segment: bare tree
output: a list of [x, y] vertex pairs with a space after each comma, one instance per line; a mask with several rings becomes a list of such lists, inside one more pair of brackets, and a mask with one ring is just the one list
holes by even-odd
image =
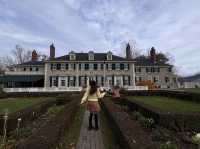
[[16, 48], [13, 50], [12, 51], [13, 57], [14, 55], [14, 62], [15, 60], [16, 64], [20, 64], [28, 61], [31, 60], [31, 53], [33, 53], [29, 50], [26, 50], [22, 47], [20, 45], [16, 45]]

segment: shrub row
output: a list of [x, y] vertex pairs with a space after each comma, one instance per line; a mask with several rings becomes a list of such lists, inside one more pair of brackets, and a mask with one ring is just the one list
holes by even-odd
[[124, 144], [125, 148], [134, 149], [134, 148], [143, 149], [155, 149], [158, 147], [156, 147], [157, 145], [153, 143], [151, 138], [149, 134], [142, 129], [139, 123], [136, 122], [132, 119], [131, 118], [128, 113], [124, 112], [120, 107], [116, 106], [113, 102], [108, 99], [104, 99], [106, 100], [102, 100], [102, 104], [104, 109], [106, 110], [110, 118], [116, 126], [118, 128], [120, 137], [122, 142], [121, 144]]
[[200, 103], [200, 94], [198, 93], [193, 93], [182, 91], [165, 90], [149, 90], [145, 91], [122, 91], [121, 93], [127, 96], [160, 96], [171, 97], [176, 98], [182, 100], [187, 100], [196, 102]]
[[171, 129], [178, 131], [193, 131], [197, 132], [200, 131], [200, 115], [199, 113], [183, 114], [172, 113], [168, 112], [164, 112], [157, 108], [146, 105], [140, 102], [134, 101], [130, 101], [125, 98], [124, 98], [114, 102], [118, 102], [119, 104], [126, 105], [129, 107], [129, 110], [134, 111], [138, 111], [144, 115], [145, 117], [152, 118], [154, 119], [156, 123], [165, 127]]
[[16, 149], [55, 149], [61, 139], [64, 135], [65, 130], [69, 128], [70, 125], [79, 106], [79, 104], [77, 103], [81, 102], [77, 99], [75, 98], [79, 98], [81, 97], [74, 96], [73, 100], [72, 100], [67, 104], [65, 106], [63, 110], [56, 114], [56, 116], [51, 119], [46, 125], [39, 129], [39, 131], [38, 131], [23, 141], [18, 143], [16, 147]]
[[0, 99], [5, 98], [9, 98], [24, 97], [54, 97], [58, 96], [62, 94], [67, 95], [76, 94], [80, 92], [34, 92], [28, 93], [26, 92], [22, 93], [24, 92], [20, 92], [18, 93], [1, 93], [0, 95]]
[[[8, 116], [7, 127], [7, 132], [9, 132], [17, 128], [17, 124], [18, 118], [21, 118], [23, 120], [20, 122], [20, 126], [22, 127], [26, 125], [30, 122], [32, 121], [42, 114], [46, 112], [48, 108], [56, 103], [56, 98], [50, 98], [44, 101], [34, 105], [18, 111], [14, 113], [10, 113]], [[0, 132], [2, 135], [4, 124], [4, 120], [3, 115], [0, 115]]]

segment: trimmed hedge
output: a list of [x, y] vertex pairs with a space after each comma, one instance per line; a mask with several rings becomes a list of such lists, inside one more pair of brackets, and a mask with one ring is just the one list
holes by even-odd
[[154, 143], [153, 143], [151, 138], [149, 134], [142, 129], [138, 123], [132, 120], [128, 113], [125, 112], [120, 109], [120, 107], [118, 107], [111, 101], [107, 98], [108, 99], [102, 100], [103, 107], [107, 112], [111, 120], [113, 120], [113, 123], [118, 129], [121, 141], [121, 145], [122, 143], [126, 149], [136, 149], [134, 148], [141, 149], [156, 149], [157, 147], [158, 146]]
[[57, 114], [56, 115], [56, 116], [51, 119], [46, 125], [41, 128], [34, 134], [25, 140], [21, 142], [19, 142], [15, 148], [18, 149], [55, 149], [61, 139], [64, 135], [65, 130], [68, 129], [73, 119], [76, 112], [79, 107], [80, 100], [75, 99], [75, 97], [80, 99], [80, 97], [78, 96], [74, 96], [70, 103], [67, 104], [62, 111]]
[[171, 97], [176, 98], [180, 100], [187, 100], [196, 102], [200, 103], [200, 94], [198, 93], [193, 93], [182, 91], [165, 90], [149, 90], [145, 91], [122, 91], [121, 93], [126, 96], [160, 96]]
[[200, 131], [200, 113], [184, 114], [180, 114], [174, 113], [164, 112], [157, 108], [146, 105], [143, 103], [136, 101], [130, 101], [125, 98], [120, 98], [122, 99], [115, 101], [117, 100], [113, 101], [119, 103], [117, 104], [127, 105], [131, 111], [137, 111], [141, 112], [144, 116], [149, 118], [153, 118], [157, 124], [161, 125], [169, 129], [172, 129], [178, 131], [193, 131], [197, 132]]
[[[55, 97], [61, 94], [62, 94], [64, 93], [52, 92], [36, 92], [26, 93], [20, 92], [22, 93], [6, 93], [0, 94], [0, 99], [5, 98], [9, 98], [24, 97]], [[72, 92], [67, 93], [70, 95], [71, 93]]]

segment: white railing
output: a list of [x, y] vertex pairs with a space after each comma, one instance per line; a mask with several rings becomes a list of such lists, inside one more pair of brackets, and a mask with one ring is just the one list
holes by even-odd
[[[33, 87], [29, 88], [6, 88], [2, 89], [5, 90], [3, 91], [8, 93], [15, 92], [63, 92], [67, 91], [65, 92], [70, 91], [82, 91], [83, 88], [81, 87], [68, 87], [64, 88], [54, 87], [46, 87], [48, 88], [43, 87], [39, 88], [41, 87]], [[146, 86], [126, 86], [122, 88], [125, 88], [123, 89], [130, 90], [148, 90], [148, 87]], [[102, 88], [107, 90], [111, 89], [111, 87], [102, 87]]]
[[148, 86], [126, 86], [122, 88], [126, 89], [124, 90], [148, 90]]
[[5, 90], [3, 91], [8, 93], [13, 92], [58, 92], [73, 91], [81, 91], [82, 89], [82, 87], [73, 87], [61, 88], [55, 87], [49, 88], [51, 87], [47, 88], [42, 87], [44, 88], [35, 87], [31, 87], [33, 88], [6, 88], [2, 89]]

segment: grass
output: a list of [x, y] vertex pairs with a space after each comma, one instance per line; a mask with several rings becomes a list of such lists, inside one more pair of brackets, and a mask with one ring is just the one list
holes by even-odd
[[81, 128], [83, 118], [85, 110], [85, 108], [81, 106], [77, 113], [76, 112], [75, 117], [72, 123], [71, 122], [71, 126], [68, 131], [67, 130], [63, 140], [56, 149], [75, 149], [75, 145], [77, 144]]
[[46, 99], [43, 97], [22, 97], [20, 98], [13, 98], [1, 99], [0, 102], [0, 114], [2, 114], [6, 112], [8, 113], [12, 113], [27, 107], [43, 101]]
[[187, 113], [200, 112], [200, 104], [194, 102], [181, 100], [176, 99], [172, 98], [157, 96], [130, 96], [127, 98], [131, 101], [138, 101], [151, 106], [154, 107], [158, 108], [163, 111], [181, 113]]
[[179, 89], [177, 90], [182, 90], [187, 92], [196, 93], [200, 93], [200, 88], [187, 88], [189, 89], [184, 88], [183, 89]]
[[111, 122], [108, 118], [105, 111], [103, 109], [100, 113], [100, 121], [102, 134], [103, 140], [104, 145], [105, 149], [118, 149], [123, 148], [119, 145], [119, 141], [117, 136], [119, 135], [115, 133], [117, 132], [113, 132], [117, 129], [113, 128], [113, 126]]

